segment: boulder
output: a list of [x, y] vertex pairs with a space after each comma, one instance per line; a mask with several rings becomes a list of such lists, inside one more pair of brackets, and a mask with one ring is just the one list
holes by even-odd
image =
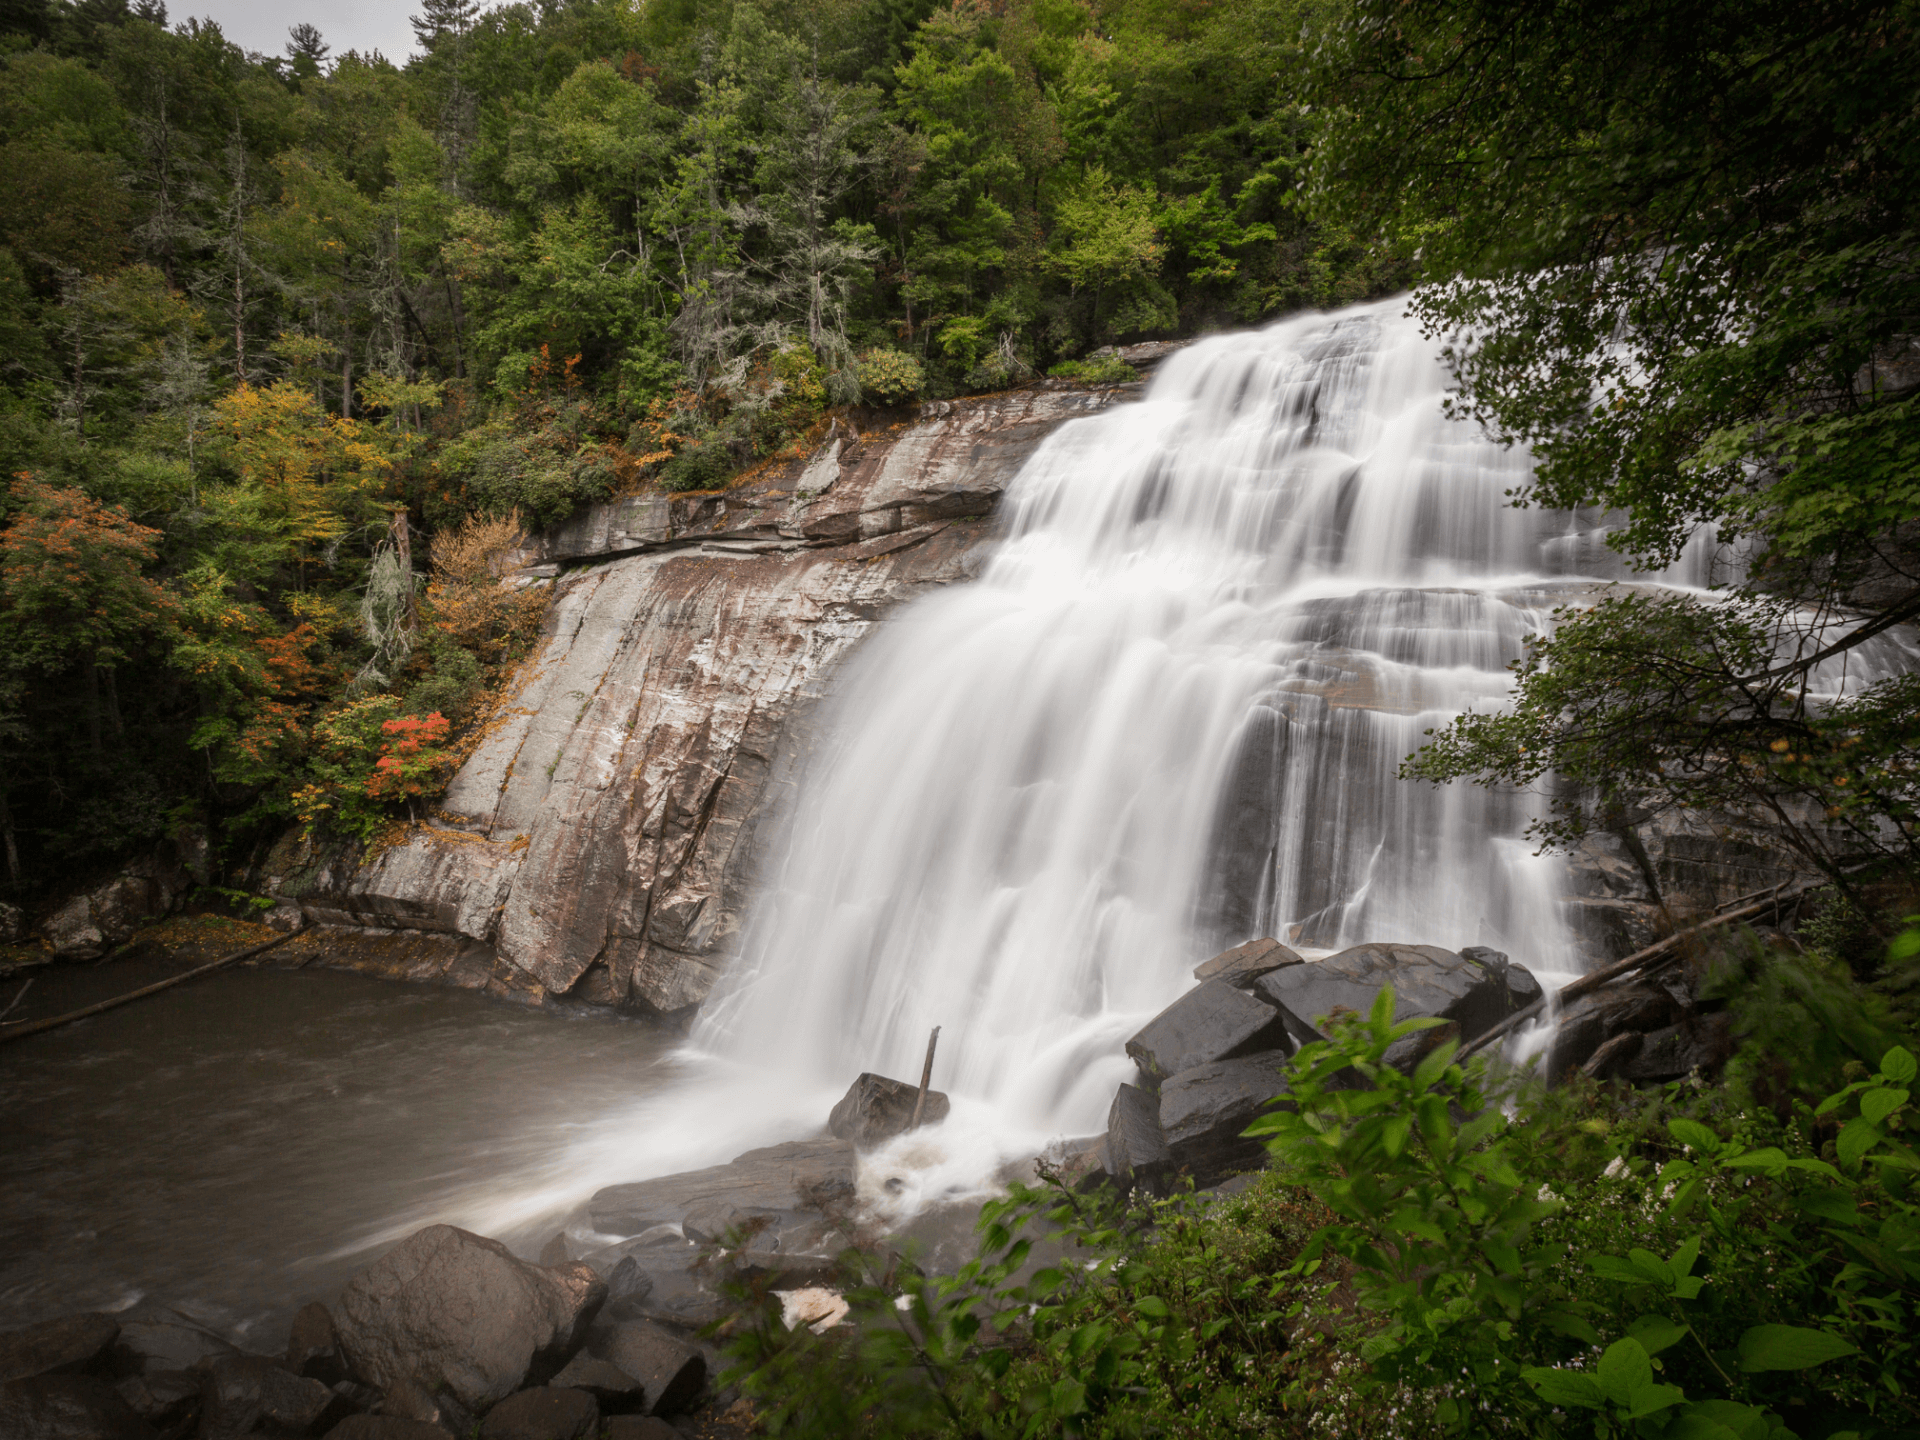
[[94, 919], [88, 897], [84, 894], [75, 897], [49, 917], [43, 927], [45, 938], [55, 957], [64, 960], [95, 959], [105, 954], [109, 943]]
[[582, 1390], [540, 1387], [517, 1393], [495, 1406], [479, 1427], [480, 1440], [592, 1440], [598, 1428], [599, 1410], [593, 1397]]
[[155, 1432], [106, 1379], [84, 1375], [41, 1375], [0, 1384], [0, 1436], [10, 1440], [155, 1440]]
[[31, 927], [25, 912], [20, 906], [0, 901], [0, 944], [9, 945], [25, 944], [31, 933]]
[[465, 1435], [471, 1430], [473, 1422], [470, 1412], [443, 1387], [437, 1395], [410, 1375], [400, 1377], [390, 1384], [372, 1408], [374, 1413], [387, 1417], [434, 1425], [451, 1433]]
[[615, 1319], [628, 1318], [632, 1310], [647, 1299], [654, 1287], [654, 1279], [633, 1255], [625, 1255], [618, 1260], [607, 1274], [608, 1298], [602, 1312]]
[[1158, 1118], [1160, 1133], [1174, 1163], [1189, 1169], [1202, 1186], [1238, 1169], [1257, 1167], [1266, 1159], [1261, 1142], [1243, 1138], [1241, 1132], [1268, 1107], [1265, 1102], [1288, 1091], [1283, 1074], [1291, 1052], [1276, 1050], [1191, 1068], [1164, 1081], [1159, 1097]]
[[332, 1316], [324, 1305], [316, 1301], [303, 1306], [295, 1315], [291, 1325], [285, 1363], [287, 1369], [298, 1375], [309, 1377], [332, 1386], [346, 1377], [345, 1367], [340, 1355]]
[[1733, 1053], [1732, 1016], [1726, 1011], [1691, 1018], [1645, 1034], [1638, 1052], [1615, 1071], [1620, 1078], [1639, 1083], [1658, 1083], [1683, 1078], [1697, 1069], [1705, 1073], [1715, 1073]]
[[344, 1417], [349, 1407], [344, 1399], [320, 1381], [295, 1375], [267, 1357], [231, 1354], [214, 1360], [205, 1372], [202, 1389], [203, 1411], [199, 1434], [207, 1440], [221, 1440], [262, 1432], [287, 1436], [321, 1435]]
[[51, 1374], [74, 1374], [99, 1369], [119, 1332], [119, 1324], [104, 1314], [86, 1312], [59, 1316], [19, 1330], [0, 1333], [0, 1382]]
[[326, 1440], [448, 1440], [450, 1431], [426, 1422], [391, 1415], [352, 1415], [327, 1432]]
[[1151, 1186], [1169, 1171], [1173, 1159], [1160, 1130], [1158, 1097], [1140, 1087], [1122, 1083], [1118, 1088], [1109, 1113], [1104, 1170], [1124, 1190], [1137, 1185]]
[[637, 1413], [646, 1409], [645, 1385], [611, 1362], [582, 1353], [576, 1356], [550, 1383], [556, 1388], [569, 1388], [585, 1392], [594, 1398], [602, 1414]]
[[[918, 1086], [870, 1073], [862, 1073], [830, 1113], [828, 1127], [831, 1134], [865, 1149], [907, 1131], [910, 1127], [918, 1095]], [[922, 1125], [936, 1124], [948, 1117], [950, 1102], [944, 1093], [928, 1090], [922, 1116]]]
[[116, 1391], [142, 1419], [159, 1430], [171, 1433], [184, 1433], [199, 1411], [202, 1402], [203, 1376], [183, 1371], [158, 1371], [142, 1376], [128, 1376], [115, 1383]]
[[1564, 1009], [1546, 1056], [1545, 1077], [1550, 1086], [1562, 1083], [1576, 1070], [1586, 1064], [1605, 1043], [1623, 1032], [1652, 1033], [1680, 1020], [1680, 1006], [1667, 990], [1652, 983], [1614, 985], [1578, 998]]
[[1292, 1038], [1303, 1044], [1325, 1037], [1318, 1022], [1341, 1011], [1366, 1015], [1381, 989], [1391, 986], [1396, 996], [1396, 1018], [1434, 1017], [1454, 1022], [1460, 1039], [1471, 1040], [1513, 1011], [1513, 969], [1500, 954], [1475, 947], [1478, 959], [1433, 946], [1365, 943], [1308, 965], [1281, 968], [1260, 977], [1253, 988], [1285, 1013]]
[[850, 1140], [829, 1138], [789, 1143], [746, 1152], [728, 1164], [657, 1179], [607, 1187], [594, 1194], [587, 1205], [592, 1226], [601, 1233], [633, 1235], [659, 1225], [681, 1225], [690, 1211], [720, 1201], [747, 1215], [766, 1215], [784, 1224], [803, 1211], [816, 1211], [850, 1202], [854, 1194], [857, 1149]]
[[553, 1266], [567, 1263], [575, 1258], [572, 1245], [564, 1230], [555, 1234], [543, 1247], [539, 1254], [537, 1263], [543, 1266]]
[[566, 1363], [605, 1298], [605, 1283], [585, 1264], [541, 1268], [518, 1259], [500, 1243], [444, 1224], [420, 1230], [348, 1282], [341, 1295], [335, 1322], [341, 1349], [352, 1371], [365, 1382], [386, 1387], [409, 1375], [436, 1393], [443, 1385], [463, 1407], [479, 1411]]
[[596, 1327], [588, 1343], [592, 1356], [611, 1363], [640, 1383], [650, 1400], [649, 1413], [664, 1417], [682, 1412], [696, 1400], [706, 1381], [706, 1362], [701, 1352], [650, 1321], [632, 1320]]
[[605, 1440], [683, 1440], [681, 1432], [664, 1420], [650, 1416], [617, 1416], [609, 1420], [605, 1432]]
[[198, 1369], [207, 1359], [238, 1353], [231, 1344], [174, 1310], [156, 1308], [119, 1321], [119, 1333], [112, 1350], [115, 1370], [134, 1374]]
[[[1205, 982], [1176, 1000], [1126, 1042], [1126, 1051], [1145, 1074], [1162, 1079], [1199, 1065], [1287, 1046], [1287, 1021], [1274, 1005], [1219, 978]], [[1302, 967], [1287, 967], [1262, 977], [1261, 984]]]
[[1224, 952], [1203, 963], [1192, 972], [1197, 981], [1219, 979], [1240, 988], [1246, 988], [1261, 976], [1284, 966], [1306, 963], [1304, 957], [1272, 938], [1254, 939]]

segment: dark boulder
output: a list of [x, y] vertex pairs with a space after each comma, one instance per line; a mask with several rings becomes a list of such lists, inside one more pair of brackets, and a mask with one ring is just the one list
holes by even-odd
[[211, 1358], [238, 1353], [234, 1346], [175, 1310], [158, 1309], [123, 1318], [113, 1348], [113, 1361], [116, 1371], [134, 1374], [195, 1369]]
[[[862, 1073], [830, 1113], [828, 1127], [831, 1134], [865, 1149], [908, 1131], [918, 1097], [918, 1086], [870, 1073]], [[944, 1093], [928, 1090], [922, 1114], [922, 1125], [936, 1124], [948, 1117], [951, 1102]]]
[[293, 1373], [334, 1385], [346, 1377], [345, 1367], [340, 1355], [332, 1314], [318, 1301], [303, 1306], [295, 1315], [291, 1325], [285, 1365]]
[[1118, 1088], [1109, 1113], [1104, 1170], [1123, 1191], [1137, 1185], [1153, 1188], [1172, 1167], [1172, 1157], [1160, 1130], [1158, 1097], [1139, 1087], [1123, 1083]]
[[0, 1334], [0, 1382], [52, 1374], [75, 1374], [103, 1369], [108, 1352], [121, 1330], [117, 1322], [104, 1314], [87, 1312], [56, 1317], [28, 1327]]
[[248, 1355], [230, 1355], [213, 1360], [203, 1375], [200, 1435], [206, 1440], [221, 1440], [261, 1433], [285, 1436], [319, 1436], [345, 1416], [349, 1408], [343, 1397], [321, 1382], [293, 1374], [271, 1358]]
[[664, 1420], [650, 1416], [617, 1416], [608, 1421], [605, 1432], [605, 1440], [683, 1440], [681, 1432]]
[[1169, 1078], [1161, 1087], [1158, 1109], [1159, 1132], [1174, 1164], [1187, 1168], [1202, 1187], [1236, 1170], [1259, 1166], [1266, 1153], [1260, 1141], [1243, 1138], [1241, 1132], [1268, 1108], [1264, 1102], [1287, 1093], [1284, 1072], [1291, 1052], [1279, 1050], [1194, 1067]]
[[582, 1390], [540, 1387], [517, 1393], [495, 1406], [479, 1427], [480, 1440], [591, 1440], [598, 1428], [599, 1410], [593, 1397]]
[[1220, 979], [1239, 988], [1247, 988], [1262, 975], [1288, 965], [1307, 963], [1302, 956], [1274, 939], [1262, 937], [1221, 953], [1196, 967], [1192, 976], [1198, 981]]
[[198, 1374], [182, 1371], [156, 1371], [149, 1374], [122, 1378], [115, 1387], [119, 1394], [140, 1417], [165, 1435], [184, 1434], [199, 1413], [202, 1401], [203, 1377]]
[[544, 1267], [549, 1267], [568, 1263], [575, 1257], [571, 1243], [565, 1231], [556, 1233], [543, 1247], [539, 1254], [537, 1263]]
[[353, 1415], [342, 1421], [326, 1434], [325, 1440], [448, 1440], [451, 1432], [436, 1425], [403, 1417], [384, 1415]]
[[[1366, 943], [1316, 962], [1279, 969], [1260, 977], [1254, 990], [1283, 1011], [1293, 1038], [1303, 1044], [1324, 1037], [1318, 1022], [1341, 1011], [1367, 1015], [1381, 989], [1391, 986], [1396, 998], [1396, 1019], [1431, 1017], [1454, 1022], [1459, 1038], [1471, 1041], [1514, 1010], [1512, 968], [1500, 956], [1496, 964], [1433, 946]], [[1497, 957], [1498, 953], [1475, 949], [1479, 955]]]
[[1733, 1054], [1732, 1017], [1729, 1012], [1716, 1012], [1691, 1018], [1645, 1034], [1638, 1052], [1615, 1071], [1619, 1078], [1640, 1083], [1678, 1080], [1697, 1070], [1707, 1074], [1716, 1073]]
[[40, 1375], [0, 1384], [0, 1436], [8, 1440], [156, 1440], [155, 1432], [106, 1379], [87, 1375]]
[[1563, 1083], [1573, 1072], [1585, 1065], [1604, 1044], [1623, 1032], [1651, 1033], [1674, 1023], [1680, 1018], [1680, 1006], [1665, 988], [1645, 983], [1615, 985], [1576, 999], [1563, 1010], [1546, 1058], [1545, 1077], [1550, 1086]]
[[721, 1202], [748, 1216], [767, 1215], [785, 1229], [798, 1214], [843, 1205], [853, 1200], [857, 1159], [854, 1143], [836, 1137], [783, 1144], [746, 1152], [728, 1164], [647, 1181], [616, 1185], [599, 1190], [588, 1202], [589, 1217], [594, 1228], [602, 1233], [636, 1235], [657, 1225], [681, 1225], [692, 1211]]
[[639, 1382], [650, 1399], [649, 1413], [666, 1417], [684, 1411], [696, 1400], [706, 1382], [707, 1366], [703, 1353], [647, 1320], [617, 1322], [596, 1328], [588, 1341], [591, 1355], [616, 1366]]
[[586, 1392], [594, 1398], [602, 1414], [637, 1413], [646, 1409], [646, 1392], [643, 1384], [613, 1363], [586, 1353], [575, 1357], [550, 1383], [556, 1388], [570, 1388]]
[[373, 1408], [374, 1413], [387, 1417], [434, 1425], [452, 1433], [464, 1435], [471, 1430], [473, 1422], [471, 1412], [453, 1396], [443, 1383], [436, 1394], [412, 1376], [402, 1376], [391, 1383]]
[[[1217, 979], [1205, 982], [1176, 1000], [1126, 1042], [1126, 1051], [1145, 1074], [1162, 1079], [1202, 1064], [1288, 1046], [1286, 1021], [1273, 1004]], [[1303, 967], [1287, 967], [1262, 977], [1262, 984]]]
[[461, 1405], [479, 1412], [565, 1363], [577, 1347], [607, 1294], [604, 1282], [584, 1263], [542, 1268], [520, 1260], [498, 1242], [443, 1224], [420, 1230], [348, 1282], [341, 1295], [335, 1322], [342, 1352], [356, 1377], [385, 1389], [409, 1376], [436, 1393], [444, 1386]]
[[654, 1286], [653, 1277], [644, 1269], [636, 1257], [629, 1254], [619, 1258], [606, 1275], [608, 1297], [602, 1313], [614, 1319], [627, 1318], [651, 1296]]
[[1538, 980], [1525, 966], [1512, 963], [1506, 953], [1479, 946], [1469, 946], [1458, 952], [1465, 958], [1504, 975], [1506, 979], [1510, 1012], [1519, 1010], [1541, 999], [1544, 992]]

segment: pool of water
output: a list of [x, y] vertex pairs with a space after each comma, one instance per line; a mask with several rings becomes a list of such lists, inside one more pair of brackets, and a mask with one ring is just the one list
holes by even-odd
[[[443, 1220], [493, 1235], [532, 1255], [584, 1195], [605, 1182], [661, 1172], [681, 1157], [648, 1144], [648, 1111], [695, 1063], [676, 1057], [679, 1036], [610, 1014], [562, 1015], [527, 1010], [460, 991], [401, 985], [338, 972], [243, 970], [215, 974], [67, 1028], [0, 1047], [0, 1329], [79, 1308], [121, 1309], [143, 1299], [173, 1304], [260, 1348], [278, 1348], [289, 1313], [308, 1298], [326, 1297], [384, 1246], [421, 1225]], [[64, 1012], [170, 974], [165, 961], [41, 969], [15, 1020]], [[17, 980], [0, 986], [0, 1005], [18, 990]]]

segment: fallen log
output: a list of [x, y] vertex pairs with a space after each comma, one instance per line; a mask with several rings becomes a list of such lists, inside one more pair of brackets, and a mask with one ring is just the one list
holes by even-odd
[[104, 1012], [167, 989], [186, 981], [261, 954], [287, 942], [304, 932], [304, 926], [260, 944], [139, 989], [65, 1014], [37, 1021], [22, 1021], [0, 1024], [0, 1044], [34, 1034], [43, 1033]]
[[[1767, 898], [1715, 916], [1672, 935], [1624, 959], [1575, 979], [1556, 994], [1563, 1003], [1580, 997], [1673, 954], [1692, 939], [1708, 930], [1756, 918], [1829, 883], [1824, 877], [1787, 891], [1778, 886]], [[1458, 1059], [1464, 1059], [1507, 1035], [1545, 1010], [1550, 997], [1544, 996], [1485, 1031], [1459, 1052]]]

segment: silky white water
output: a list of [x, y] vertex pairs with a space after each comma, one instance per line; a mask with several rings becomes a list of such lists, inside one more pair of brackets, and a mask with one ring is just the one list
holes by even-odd
[[[1493, 946], [1544, 973], [1572, 969], [1552, 861], [1530, 854], [1523, 798], [1398, 781], [1394, 772], [1428, 730], [1464, 708], [1503, 704], [1510, 662], [1579, 577], [1621, 573], [1591, 519], [1512, 507], [1505, 493], [1527, 477], [1527, 457], [1442, 414], [1447, 376], [1434, 347], [1392, 301], [1199, 342], [1168, 360], [1143, 400], [1064, 427], [1030, 461], [1008, 492], [1009, 536], [980, 580], [917, 602], [868, 643], [842, 679], [824, 727], [829, 743], [803, 779], [783, 852], [750, 919], [743, 954], [695, 1031], [699, 1047], [830, 1093], [864, 1069], [914, 1079], [930, 1027], [942, 1025], [937, 1083], [985, 1108], [1008, 1133], [1085, 1133], [1102, 1128], [1130, 1031], [1190, 984], [1190, 967], [1224, 946], [1266, 933], [1319, 949], [1375, 940]], [[1704, 550], [1669, 580], [1705, 582]]]

